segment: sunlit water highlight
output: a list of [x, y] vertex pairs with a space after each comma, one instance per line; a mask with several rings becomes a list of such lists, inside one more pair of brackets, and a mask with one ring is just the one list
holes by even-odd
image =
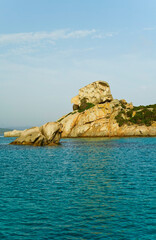
[[0, 211], [0, 239], [18, 240], [33, 239], [101, 239], [116, 240], [147, 239], [152, 240], [156, 238], [156, 138], [135, 138], [113, 139], [62, 139], [59, 147], [42, 147], [20, 146], [7, 145], [13, 139], [0, 137], [0, 142]]

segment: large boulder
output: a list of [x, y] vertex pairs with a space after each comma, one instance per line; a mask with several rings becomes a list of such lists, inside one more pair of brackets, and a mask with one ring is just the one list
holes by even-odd
[[23, 131], [19, 138], [18, 138], [10, 144], [21, 145], [30, 145], [39, 146], [43, 146], [47, 145], [50, 146], [58, 144], [61, 136], [62, 128], [62, 124], [57, 122], [49, 122], [40, 127], [34, 127]]
[[47, 123], [42, 126], [41, 126], [40, 130], [43, 135], [47, 139], [48, 145], [52, 142], [57, 144], [57, 142], [58, 144], [61, 136], [62, 128], [62, 124], [55, 122], [49, 122]]
[[111, 94], [110, 88], [108, 83], [104, 81], [96, 81], [80, 89], [79, 90], [79, 94], [71, 99], [71, 103], [75, 104], [73, 105], [78, 105], [80, 106], [83, 99], [85, 99], [87, 103], [91, 103], [95, 105], [98, 104], [112, 101], [113, 99], [112, 95]]

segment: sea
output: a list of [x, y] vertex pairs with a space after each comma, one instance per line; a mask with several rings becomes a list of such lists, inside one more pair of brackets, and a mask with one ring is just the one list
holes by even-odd
[[92, 240], [96, 239], [117, 240], [156, 240], [156, 138], [93, 138], [61, 139], [59, 146], [49, 147], [15, 146], [9, 144], [15, 138], [4, 138], [1, 134], [0, 139], [0, 239], [15, 240], [40, 240], [44, 239], [65, 240], [83, 240], [87, 239]]

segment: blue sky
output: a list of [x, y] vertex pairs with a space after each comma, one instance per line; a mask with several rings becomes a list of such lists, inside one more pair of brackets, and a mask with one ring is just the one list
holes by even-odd
[[68, 112], [72, 111], [71, 98], [78, 94], [78, 89], [94, 81], [99, 80], [107, 81], [110, 85], [113, 97], [119, 99], [125, 99], [129, 102], [133, 102], [134, 105], [151, 104], [156, 102], [155, 92], [156, 86], [156, 0], [150, 0], [83, 0], [76, 1], [72, 0], [13, 0], [0, 0], [0, 108], [1, 112], [0, 123], [0, 127], [17, 127], [41, 125], [49, 121], [54, 121]]

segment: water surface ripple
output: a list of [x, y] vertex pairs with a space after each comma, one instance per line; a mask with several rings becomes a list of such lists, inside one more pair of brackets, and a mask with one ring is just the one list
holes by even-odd
[[156, 138], [92, 139], [62, 139], [59, 147], [47, 147], [13, 146], [8, 144], [12, 139], [0, 137], [0, 144], [0, 239], [11, 239], [16, 240], [39, 239], [73, 239], [101, 239], [116, 240], [147, 239], [151, 240], [156, 239], [156, 167], [155, 163], [156, 157]]

